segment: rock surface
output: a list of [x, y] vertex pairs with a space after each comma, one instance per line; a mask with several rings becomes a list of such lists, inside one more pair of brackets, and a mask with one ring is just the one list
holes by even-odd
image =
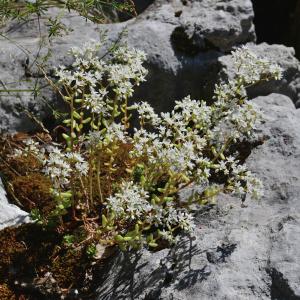
[[18, 207], [12, 204], [8, 204], [8, 200], [6, 197], [6, 193], [3, 186], [1, 179], [0, 180], [0, 230], [6, 227], [11, 226], [18, 225], [29, 221], [29, 218], [27, 213], [23, 211]]
[[[36, 21], [31, 21], [20, 26], [13, 23], [3, 30], [10, 40], [0, 37], [0, 83], [1, 87], [0, 98], [0, 131], [29, 131], [38, 129], [37, 124], [28, 117], [25, 110], [28, 110], [38, 118], [45, 121], [51, 114], [48, 104], [55, 107], [57, 103], [56, 95], [43, 78], [41, 72], [36, 70], [34, 62], [38, 54], [43, 55], [47, 54], [48, 48], [39, 48], [39, 32], [37, 31], [38, 25]], [[97, 39], [99, 34], [96, 30], [97, 26], [87, 22], [82, 18], [70, 13], [64, 18], [63, 22], [68, 28], [71, 27], [75, 30], [66, 38], [57, 39], [57, 42], [50, 46], [49, 50], [56, 49], [52, 53], [52, 59], [49, 60], [49, 67], [46, 71], [50, 77], [54, 67], [60, 64], [67, 64], [71, 61], [68, 57], [67, 51], [75, 44], [79, 44], [85, 40]], [[48, 35], [43, 18], [41, 21], [41, 28], [42, 36]], [[37, 98], [32, 90], [36, 87], [42, 87]], [[53, 16], [57, 11], [52, 11]], [[5, 90], [11, 91], [7, 94]], [[58, 42], [60, 46], [57, 47]]]
[[162, 250], [154, 253], [144, 250], [137, 254], [118, 254], [103, 271], [104, 277], [99, 281], [98, 300], [133, 299], [145, 299], [182, 300], [203, 299], [274, 300], [300, 299], [300, 223], [299, 219], [300, 209], [300, 111], [295, 110], [293, 103], [288, 97], [276, 93], [266, 97], [258, 97], [252, 101], [259, 106], [264, 118], [263, 122], [259, 125], [256, 134], [264, 137], [265, 142], [254, 150], [247, 160], [248, 167], [263, 180], [265, 187], [265, 195], [258, 203], [247, 198], [246, 207], [241, 207], [240, 200], [228, 195], [221, 195], [215, 208], [196, 212], [196, 228], [195, 239], [183, 238], [177, 246], [170, 250]]
[[[208, 0], [199, 1], [177, 0], [157, 0], [136, 18], [117, 24], [96, 25], [77, 16], [73, 13], [67, 13], [63, 19], [64, 25], [74, 29], [67, 36], [56, 38], [50, 46], [52, 55], [49, 60], [49, 65], [47, 72], [50, 77], [53, 73], [53, 67], [63, 64], [70, 65], [73, 59], [66, 53], [72, 46], [81, 46], [83, 42], [99, 38], [102, 32], [107, 31], [108, 44], [117, 40], [119, 35], [126, 29], [128, 33], [123, 39], [129, 45], [143, 50], [148, 54], [147, 67], [149, 71], [147, 82], [137, 89], [134, 98], [138, 100], [142, 99], [151, 102], [155, 109], [159, 111], [168, 111], [173, 105], [174, 101], [182, 98], [189, 94], [196, 99], [209, 99], [212, 95], [215, 83], [221, 79], [230, 76], [230, 59], [228, 52], [236, 46], [255, 41], [255, 35], [252, 21], [253, 17], [252, 5], [250, 0], [224, 0], [220, 1]], [[8, 36], [19, 45], [23, 45], [30, 53], [19, 48], [12, 42], [1, 38], [0, 61], [0, 83], [8, 89], [31, 89], [36, 83], [44, 87], [37, 98], [31, 92], [20, 92], [0, 93], [0, 131], [35, 130], [38, 126], [28, 118], [24, 110], [28, 110], [48, 124], [52, 124], [51, 112], [46, 102], [55, 107], [58, 102], [56, 95], [41, 78], [41, 74], [32, 64], [39, 49], [39, 37], [36, 21], [32, 21], [20, 27], [12, 23], [6, 30]], [[271, 83], [252, 90], [251, 96], [264, 95], [274, 91], [288, 95], [295, 103], [300, 97], [300, 80], [297, 74], [299, 67], [299, 62], [294, 58], [292, 49], [282, 46], [262, 44], [249, 46], [257, 53], [280, 63], [285, 71], [285, 79], [279, 84]], [[46, 27], [42, 19], [42, 35], [47, 34]], [[39, 52], [46, 53], [48, 49], [44, 48]], [[49, 14], [55, 14], [54, 10]]]
[[178, 100], [189, 94], [198, 99], [209, 98], [212, 94], [217, 75], [221, 67], [218, 61], [218, 57], [222, 56], [235, 46], [255, 40], [254, 30], [252, 21], [253, 13], [251, 1], [245, 0], [241, 1], [231, 0], [215, 2], [210, 0], [200, 1], [158, 0], [137, 18], [126, 23], [112, 24], [103, 27], [107, 29], [110, 40], [115, 40], [125, 27], [128, 33], [126, 41], [129, 45], [144, 50], [147, 54], [147, 65], [149, 72], [147, 83], [140, 87], [135, 94], [135, 98], [149, 100], [158, 111], [167, 111], [173, 106], [174, 100]]
[[116, 39], [119, 33], [126, 27], [128, 31], [127, 44], [146, 51], [148, 58], [148, 66], [150, 73], [145, 84], [138, 89], [135, 97], [139, 99], [145, 99], [152, 103], [157, 110], [169, 110], [175, 101], [182, 98], [189, 94], [195, 99], [209, 99], [212, 95], [215, 83], [222, 79], [230, 78], [231, 59], [229, 53], [234, 47], [246, 44], [258, 55], [280, 64], [284, 71], [284, 79], [280, 82], [265, 84], [250, 90], [250, 97], [255, 97], [262, 94], [266, 95], [274, 91], [290, 96], [295, 103], [300, 97], [299, 71], [300, 67], [299, 61], [295, 58], [293, 49], [280, 45], [269, 45], [265, 44], [255, 45], [255, 36], [252, 23], [253, 13], [251, 1], [178, 1], [174, 0], [168, 1], [161, 0], [156, 2], [137, 18], [124, 24], [112, 24], [104, 26], [108, 31], [108, 35], [112, 40]]
[[[117, 39], [119, 34], [126, 28], [128, 32], [128, 38], [124, 39], [129, 45], [145, 50], [148, 56], [148, 65], [150, 72], [147, 85], [143, 86], [136, 94], [136, 98], [151, 101], [158, 110], [168, 110], [175, 100], [181, 98], [190, 93], [196, 98], [210, 97], [219, 68], [217, 58], [233, 47], [240, 44], [255, 40], [252, 5], [250, 0], [226, 0], [218, 1], [208, 0], [202, 1], [158, 0], [136, 18], [123, 23], [103, 25], [96, 25], [72, 14], [67, 14], [63, 19], [66, 26], [74, 29], [69, 35], [56, 39], [50, 47], [52, 55], [49, 61], [50, 69], [46, 72], [51, 75], [53, 67], [62, 64], [70, 65], [71, 59], [66, 52], [73, 46], [81, 46], [83, 42], [92, 39], [98, 39], [101, 31], [106, 30], [110, 41]], [[32, 65], [39, 48], [39, 36], [36, 20], [22, 25], [11, 24], [6, 30], [7, 36], [17, 44], [1, 38], [0, 65], [0, 79], [6, 89], [31, 89], [37, 81], [42, 86], [48, 83], [41, 80], [40, 75]], [[1, 131], [16, 130], [34, 130], [34, 124], [30, 122], [21, 109], [16, 110], [16, 106], [22, 106], [46, 120], [49, 115], [49, 107], [45, 104], [45, 100], [52, 104], [56, 102], [54, 93], [48, 88], [44, 88], [36, 100], [30, 92], [20, 92], [0, 93], [0, 127]], [[47, 34], [46, 27], [42, 19], [42, 35]], [[24, 45], [28, 51], [21, 50], [17, 45]], [[47, 49], [42, 49], [40, 53], [46, 53]]]

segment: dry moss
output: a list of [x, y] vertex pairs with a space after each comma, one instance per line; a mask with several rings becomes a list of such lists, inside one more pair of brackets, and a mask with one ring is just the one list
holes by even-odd
[[22, 176], [16, 176], [10, 181], [11, 185], [11, 189], [13, 189], [14, 194], [17, 198], [22, 204], [24, 210], [29, 211], [36, 208], [40, 210], [45, 216], [49, 213], [55, 208], [55, 204], [50, 193], [51, 184], [50, 180], [41, 174], [35, 173], [29, 173], [28, 175]]
[[[50, 227], [43, 228], [37, 224], [26, 224], [16, 228], [6, 228], [0, 232], [0, 299], [38, 299], [60, 299], [62, 294], [67, 295], [71, 289], [77, 289], [81, 294], [83, 300], [85, 295], [90, 293], [89, 282], [86, 277], [87, 273], [93, 273], [90, 259], [86, 253], [88, 243], [80, 243], [88, 237], [82, 235], [83, 222], [79, 222], [72, 219], [71, 214], [67, 214], [64, 218], [62, 226]], [[44, 218], [55, 208], [56, 204], [50, 193], [51, 180], [42, 174], [42, 164], [32, 155], [17, 157], [12, 156], [15, 148], [22, 147], [22, 138], [29, 138], [21, 135], [17, 139], [12, 137], [0, 137], [0, 163], [1, 175], [4, 180], [10, 199], [23, 209], [29, 212], [37, 208]], [[101, 170], [101, 180], [105, 197], [112, 192], [114, 182], [118, 181], [120, 177], [125, 178], [130, 174], [125, 170], [131, 167], [133, 162], [129, 157], [130, 145], [120, 144], [115, 157], [114, 166], [118, 172], [111, 172], [104, 163], [109, 157], [104, 152], [100, 152]], [[67, 247], [63, 240], [64, 234], [73, 234], [78, 240], [74, 241], [74, 246]], [[95, 188], [96, 201], [93, 214], [98, 215], [102, 204]], [[96, 187], [98, 178], [94, 178]], [[49, 273], [51, 278], [49, 283]]]
[[64, 287], [68, 287], [73, 285], [77, 282], [83, 282], [84, 280], [85, 271], [88, 266], [89, 262], [85, 253], [82, 249], [69, 249], [65, 251], [64, 255], [59, 255], [53, 260], [51, 269], [54, 275], [55, 280], [57, 281], [58, 285]]
[[13, 202], [21, 207], [25, 211], [29, 212], [33, 209], [38, 209], [45, 217], [54, 209], [55, 205], [50, 193], [51, 183], [50, 179], [43, 175], [42, 171], [42, 163], [36, 159], [33, 155], [21, 156], [16, 157], [12, 155], [14, 153], [14, 149], [22, 146], [22, 139], [25, 139], [29, 137], [28, 135], [20, 135], [14, 136], [4, 136], [0, 137], [0, 162], [1, 174], [5, 182], [9, 197]]
[[[85, 279], [86, 273], [91, 267], [91, 260], [86, 256], [86, 247], [79, 247], [75, 249], [71, 247], [66, 247], [63, 242], [63, 234], [50, 229], [46, 230], [36, 224], [26, 224], [19, 227], [9, 228], [0, 231], [0, 241], [1, 245], [0, 254], [0, 299], [19, 299], [20, 294], [26, 299], [59, 299], [62, 294], [67, 295], [70, 289], [78, 289], [84, 297], [83, 292], [86, 293], [88, 284]], [[46, 277], [51, 273], [52, 282], [49, 288], [45, 289]], [[15, 282], [19, 283], [17, 286]]]
[[0, 284], [0, 299], [3, 300], [15, 300], [17, 299], [14, 292], [11, 290], [7, 284]]
[[25, 251], [26, 247], [22, 242], [17, 240], [17, 232], [14, 230], [10, 228], [6, 228], [0, 232], [0, 242], [1, 246], [0, 251], [0, 282], [2, 281], [3, 282], [9, 280], [9, 270], [10, 266], [12, 266], [14, 259], [14, 257], [18, 255], [23, 253]]

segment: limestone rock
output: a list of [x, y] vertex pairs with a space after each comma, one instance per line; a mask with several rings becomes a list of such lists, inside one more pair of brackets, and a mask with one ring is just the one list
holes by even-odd
[[[70, 65], [72, 61], [67, 52], [72, 46], [81, 46], [83, 42], [98, 38], [106, 29], [109, 41], [114, 42], [125, 28], [128, 32], [128, 37], [123, 39], [130, 45], [146, 51], [148, 58], [148, 67], [150, 71], [147, 84], [143, 85], [136, 93], [135, 98], [151, 101], [157, 110], [168, 110], [175, 100], [190, 94], [197, 98], [205, 98], [211, 94], [218, 69], [217, 58], [234, 46], [255, 40], [254, 28], [252, 23], [253, 12], [250, 0], [196, 1], [174, 0], [170, 1], [162, 0], [157, 0], [136, 18], [122, 23], [102, 25], [96, 25], [77, 16], [73, 13], [67, 13], [63, 19], [65, 25], [73, 29], [68, 35], [57, 39], [50, 45], [51, 55], [49, 62], [49, 67], [46, 71], [50, 78], [53, 73], [53, 67], [63, 64]], [[35, 68], [33, 63], [38, 52], [45, 54], [48, 49], [39, 49], [39, 34], [36, 20], [19, 26], [13, 22], [4, 31], [13, 42], [1, 38], [0, 65], [0, 79], [4, 89], [12, 90], [22, 88], [23, 92], [0, 93], [0, 130], [4, 131], [25, 130], [33, 130], [38, 127], [27, 118], [24, 109], [33, 113], [43, 120], [51, 124], [49, 107], [45, 102], [53, 106], [57, 103], [56, 96], [48, 85], [46, 81], [41, 79], [41, 73]], [[38, 97], [25, 90], [32, 89], [36, 85], [43, 86]], [[41, 27], [43, 36], [47, 34], [47, 26], [42, 18]], [[50, 10], [49, 15], [57, 13]], [[22, 49], [17, 45], [22, 45], [26, 50]]]
[[[67, 36], [56, 38], [50, 46], [51, 54], [49, 61], [49, 66], [46, 71], [50, 79], [53, 78], [53, 68], [61, 64], [70, 65], [73, 61], [67, 51], [74, 46], [81, 46], [83, 42], [98, 38], [106, 30], [108, 44], [113, 43], [125, 29], [128, 33], [123, 39], [128, 45], [144, 50], [147, 54], [147, 67], [149, 71], [147, 81], [137, 89], [133, 100], [145, 100], [150, 102], [157, 111], [167, 111], [173, 106], [174, 102], [190, 94], [194, 99], [210, 99], [216, 82], [223, 78], [230, 77], [230, 67], [231, 61], [228, 51], [241, 44], [256, 41], [252, 22], [253, 12], [250, 0], [223, 0], [218, 2], [211, 0], [200, 1], [176, 0], [169, 1], [163, 0], [157, 0], [137, 17], [122, 23], [99, 25], [87, 21], [73, 13], [67, 13], [63, 19], [65, 25], [73, 29]], [[0, 93], [0, 131], [35, 130], [40, 127], [28, 118], [26, 110], [31, 112], [51, 127], [54, 123], [48, 103], [55, 108], [59, 102], [57, 96], [49, 86], [48, 82], [41, 78], [41, 74], [34, 66], [35, 57], [39, 50], [39, 37], [36, 21], [32, 21], [21, 26], [12, 23], [6, 30], [9, 38], [19, 45], [23, 45], [28, 51], [21, 50], [16, 44], [1, 38], [0, 65], [0, 82], [6, 89], [20, 89], [27, 90], [36, 85], [43, 87], [37, 97], [27, 91], [20, 92]], [[273, 82], [250, 90], [251, 97], [272, 92], [278, 92], [289, 96], [296, 102], [300, 94], [300, 80], [298, 75], [299, 63], [293, 56], [293, 49], [282, 46], [261, 44], [249, 46], [258, 54], [280, 63], [285, 70], [285, 77], [279, 84]], [[47, 34], [45, 23], [42, 19], [42, 35]], [[46, 53], [47, 49], [41, 49], [42, 54]], [[57, 14], [55, 10], [49, 14]]]
[[217, 2], [208, 0], [202, 1], [157, 0], [138, 17], [125, 23], [105, 25], [110, 39], [115, 40], [121, 31], [126, 28], [128, 33], [126, 40], [129, 45], [144, 50], [147, 54], [147, 65], [149, 72], [147, 83], [142, 85], [135, 94], [135, 99], [144, 99], [150, 102], [157, 111], [168, 111], [174, 102], [190, 94], [197, 99], [209, 98], [211, 96], [220, 66], [217, 59], [235, 46], [251, 41], [255, 41], [255, 35], [252, 21], [253, 13], [251, 1], [246, 0], [240, 1], [230, 0]]
[[0, 180], [0, 230], [6, 227], [10, 226], [19, 225], [21, 224], [29, 221], [29, 218], [27, 213], [23, 211], [18, 207], [14, 205], [9, 203], [6, 197], [6, 193], [3, 186], [1, 179]]

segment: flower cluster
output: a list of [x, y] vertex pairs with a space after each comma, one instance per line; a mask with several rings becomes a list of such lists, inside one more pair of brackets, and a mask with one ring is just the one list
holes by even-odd
[[[194, 229], [193, 218], [189, 209], [191, 204], [204, 204], [213, 200], [221, 192], [232, 193], [245, 197], [246, 193], [256, 199], [262, 195], [262, 183], [240, 161], [236, 145], [249, 137], [252, 133], [258, 114], [247, 98], [246, 87], [262, 81], [281, 78], [281, 69], [267, 61], [260, 59], [245, 47], [232, 52], [237, 75], [229, 82], [216, 85], [214, 101], [210, 106], [204, 101], [198, 101], [188, 96], [180, 101], [176, 101], [173, 111], [157, 114], [148, 102], [141, 102], [129, 105], [128, 100], [133, 94], [134, 87], [144, 81], [147, 72], [143, 65], [145, 54], [140, 51], [126, 47], [118, 47], [103, 61], [98, 56], [100, 43], [90, 43], [79, 49], [74, 47], [71, 51], [75, 59], [71, 69], [60, 67], [56, 72], [65, 93], [64, 100], [70, 105], [70, 116], [62, 122], [68, 127], [63, 135], [66, 142], [65, 148], [50, 147], [44, 155], [44, 172], [52, 181], [57, 197], [63, 193], [67, 198], [71, 192], [73, 213], [78, 213], [87, 228], [92, 228], [92, 236], [108, 244], [118, 244], [122, 249], [135, 248], [145, 243], [150, 247], [156, 247], [161, 238], [173, 243], [175, 234], [179, 228], [190, 232]], [[195, 197], [181, 200], [180, 191], [187, 187], [199, 187]], [[137, 111], [139, 123], [138, 128], [131, 128], [131, 110]], [[30, 142], [26, 149], [39, 156], [39, 146]], [[97, 224], [87, 225], [88, 220], [101, 219]], [[63, 208], [64, 214], [70, 206], [69, 197], [67, 203]], [[94, 217], [101, 212], [101, 218]]]
[[60, 77], [58, 82], [66, 86], [71, 86], [77, 96], [83, 96], [82, 100], [85, 108], [97, 114], [109, 115], [113, 110], [113, 101], [109, 96], [109, 92], [115, 92], [114, 99], [120, 101], [132, 96], [134, 87], [144, 81], [148, 71], [142, 65], [146, 58], [145, 53], [135, 49], [131, 49], [126, 46], [117, 48], [111, 55], [107, 61], [102, 60], [96, 55], [102, 43], [92, 41], [85, 44], [81, 48], [75, 47], [71, 49], [70, 53], [74, 56], [75, 60], [70, 70], [61, 65], [56, 71], [56, 76]]
[[141, 102], [136, 105], [136, 107], [141, 125], [142, 127], [147, 123], [153, 126], [155, 126], [159, 125], [161, 120], [160, 120], [159, 116], [155, 113], [153, 107], [147, 102]]
[[30, 155], [34, 156], [37, 159], [41, 162], [43, 162], [44, 158], [45, 149], [40, 147], [39, 143], [30, 138], [24, 141], [25, 147], [22, 149], [15, 149], [14, 152], [13, 157], [19, 157], [23, 156], [26, 157]]
[[120, 186], [119, 191], [113, 195], [107, 198], [107, 206], [109, 210], [113, 212], [118, 218], [133, 220], [140, 219], [144, 215], [148, 213], [152, 210], [152, 206], [149, 202], [149, 193], [139, 186], [136, 185], [132, 182], [123, 182]]
[[86, 176], [89, 168], [88, 164], [79, 152], [65, 152], [55, 146], [50, 145], [47, 149], [43, 148], [38, 142], [30, 138], [24, 141], [25, 147], [22, 149], [15, 149], [13, 157], [18, 157], [31, 155], [32, 156], [43, 164], [43, 173], [50, 177], [54, 188], [61, 190], [70, 183], [70, 178], [74, 173], [78, 173], [82, 176]]
[[247, 85], [259, 82], [259, 81], [272, 79], [279, 80], [282, 78], [282, 68], [275, 64], [270, 63], [268, 60], [259, 58], [258, 56], [247, 48], [247, 46], [243, 46], [232, 53], [234, 61], [234, 71], [235, 75]]
[[54, 188], [56, 189], [60, 189], [67, 185], [70, 181], [71, 173], [72, 175], [72, 170], [71, 165], [67, 162], [66, 158], [65, 153], [62, 153], [61, 150], [56, 147], [52, 147], [50, 151], [49, 157], [44, 161], [45, 168], [44, 169], [45, 174], [49, 176], [53, 183]]
[[146, 57], [145, 53], [136, 49], [130, 49], [127, 47], [123, 47], [116, 50], [113, 57], [113, 62], [108, 69], [109, 74], [108, 79], [109, 83], [114, 85], [114, 91], [120, 98], [124, 98], [131, 97], [133, 93], [133, 89], [134, 85], [138, 86], [141, 82], [145, 81], [145, 77], [147, 73], [146, 69], [143, 67], [142, 63], [145, 61]]

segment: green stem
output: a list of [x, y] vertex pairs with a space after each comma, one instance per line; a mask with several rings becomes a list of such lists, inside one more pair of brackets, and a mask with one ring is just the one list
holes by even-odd
[[128, 109], [127, 111], [128, 103], [128, 98], [126, 97], [123, 105], [123, 109], [124, 117], [123, 122], [125, 130], [125, 131], [129, 128], [128, 119]]
[[103, 196], [101, 186], [101, 173], [100, 164], [101, 162], [100, 157], [100, 153], [99, 151], [97, 162], [97, 168], [96, 172], [97, 176], [97, 182], [99, 194], [100, 195], [101, 205], [104, 201], [103, 200]]
[[117, 110], [117, 96], [115, 96], [113, 102], [113, 109], [110, 121], [110, 123], [113, 123], [114, 121]]
[[71, 116], [71, 120], [70, 135], [71, 151], [72, 153], [74, 150], [74, 140], [73, 136], [74, 132], [74, 101], [73, 97], [71, 97], [70, 104]]
[[89, 194], [90, 204], [92, 208], [93, 206], [93, 176], [93, 159], [92, 150], [90, 150], [89, 168]]

